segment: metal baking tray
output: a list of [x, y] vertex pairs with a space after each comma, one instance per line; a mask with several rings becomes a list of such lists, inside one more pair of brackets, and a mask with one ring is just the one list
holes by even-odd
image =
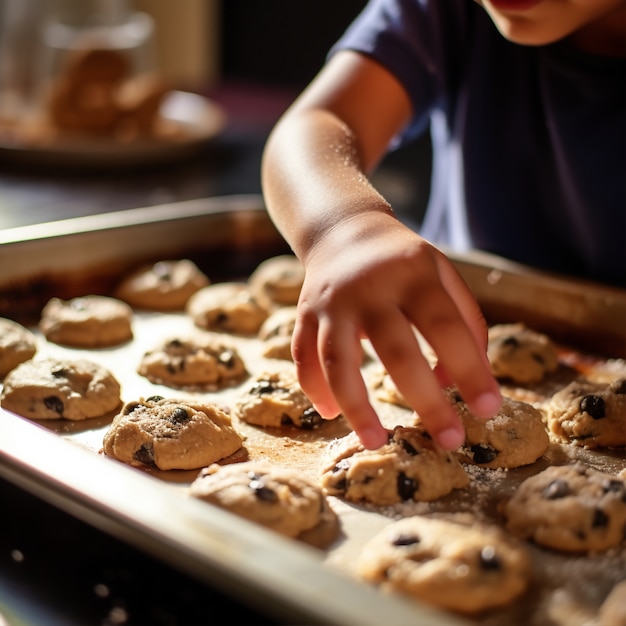
[[[179, 486], [189, 481], [190, 473], [172, 473], [165, 481], [163, 475], [133, 469], [94, 453], [96, 446], [75, 424], [40, 425], [0, 410], [0, 475], [35, 495], [98, 528], [288, 623], [360, 625], [387, 623], [444, 626], [492, 622], [462, 619], [406, 598], [385, 594], [345, 573], [322, 551], [281, 537], [247, 521], [185, 495]], [[0, 231], [0, 315], [35, 325], [42, 306], [52, 295], [67, 298], [88, 293], [108, 293], [120, 276], [141, 263], [169, 258], [191, 258], [208, 271], [213, 281], [247, 276], [261, 260], [289, 249], [271, 222], [258, 195], [213, 198], [97, 215]], [[609, 357], [623, 357], [626, 350], [626, 291], [540, 273], [479, 252], [452, 256], [458, 268], [473, 289], [488, 318], [494, 321], [523, 321], [575, 346]], [[626, 463], [620, 451], [605, 458], [596, 454], [591, 463], [619, 471]], [[354, 514], [350, 521], [352, 531], [363, 522]]]

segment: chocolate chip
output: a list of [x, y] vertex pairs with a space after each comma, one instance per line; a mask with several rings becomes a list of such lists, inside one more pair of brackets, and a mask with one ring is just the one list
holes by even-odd
[[502, 564], [500, 560], [497, 555], [496, 550], [493, 546], [487, 545], [481, 550], [479, 558], [479, 562], [481, 569], [485, 570], [494, 571], [498, 571], [502, 569]]
[[599, 509], [595, 509], [594, 512], [592, 522], [592, 528], [604, 528], [608, 527], [609, 523], [609, 518], [603, 511]]
[[452, 392], [451, 396], [453, 403], [458, 404], [463, 403], [464, 401], [461, 395], [458, 391], [457, 392], [456, 390]]
[[169, 416], [169, 420], [174, 423], [182, 424], [189, 420], [189, 414], [184, 408], [180, 407], [176, 407]]
[[48, 409], [53, 411], [61, 416], [63, 415], [64, 407], [62, 400], [55, 396], [49, 396], [43, 399], [44, 406]]
[[281, 425], [287, 426], [294, 425], [294, 422], [291, 417], [287, 414], [283, 413], [281, 417], [281, 422], [280, 420]]
[[347, 491], [348, 483], [348, 482], [346, 478], [342, 478], [332, 484], [332, 488], [336, 490], [336, 491], [340, 493], [344, 493]]
[[250, 394], [263, 395], [274, 393], [273, 392], [277, 389], [274, 383], [268, 380], [260, 380], [255, 382], [250, 390]]
[[615, 479], [608, 479], [603, 482], [602, 487], [605, 493], [612, 493], [621, 494], [622, 498], [626, 497], [626, 485], [623, 481]]
[[519, 341], [518, 340], [515, 336], [508, 336], [502, 340], [502, 346], [509, 348], [513, 350], [517, 349], [520, 345]]
[[604, 399], [596, 395], [587, 395], [580, 400], [580, 410], [587, 413], [595, 420], [601, 419], [606, 417], [606, 409]]
[[570, 495], [570, 487], [568, 482], [562, 479], [555, 479], [548, 484], [543, 491], [543, 498], [547, 500], [553, 500], [562, 498]]
[[[347, 489], [348, 485], [348, 481], [344, 473], [338, 480], [334, 481], [332, 485], [334, 489], [341, 493], [345, 493]], [[350, 467], [350, 463], [348, 459], [341, 459], [333, 468], [333, 474], [341, 472], [347, 472]]]
[[416, 456], [419, 454], [417, 449], [405, 439], [401, 439], [400, 438], [399, 443], [404, 450], [410, 455], [412, 456]]
[[144, 443], [133, 455], [133, 459], [143, 464], [148, 465], [154, 465], [154, 452], [152, 444]]
[[51, 371], [51, 375], [55, 378], [68, 378], [68, 373], [67, 369], [63, 368], [59, 368]]
[[545, 365], [545, 360], [543, 356], [539, 354], [535, 353], [532, 353], [532, 359], [541, 365]]
[[272, 503], [278, 501], [278, 496], [274, 490], [266, 486], [260, 476], [254, 476], [249, 483], [250, 488], [258, 499], [263, 501]]
[[402, 471], [398, 475], [396, 483], [397, 485], [397, 492], [402, 501], [412, 499], [414, 494], [419, 488], [419, 481], [406, 475]]
[[224, 328], [228, 325], [230, 320], [228, 314], [222, 312], [217, 315], [214, 322], [216, 326], [220, 328]]
[[232, 369], [235, 364], [235, 356], [232, 350], [223, 350], [218, 356], [218, 361], [229, 369]]
[[407, 546], [416, 544], [420, 543], [420, 539], [417, 535], [413, 534], [400, 534], [395, 537], [391, 542], [392, 545], [397, 546]]
[[151, 396], [146, 399], [146, 402], [152, 402], [156, 403], [164, 399], [164, 397], [159, 395], [153, 395], [155, 396]]
[[498, 456], [499, 452], [490, 446], [488, 446], [481, 444], [476, 444], [469, 447], [471, 451], [473, 460], [475, 463], [480, 464], [488, 463], [492, 461]]
[[318, 411], [312, 407], [308, 407], [303, 413], [301, 417], [301, 427], [305, 429], [313, 429], [320, 425], [323, 421]]
[[143, 406], [141, 403], [137, 402], [130, 402], [132, 403], [128, 403], [124, 406], [123, 413], [124, 415], [128, 415], [133, 412], [139, 407]]

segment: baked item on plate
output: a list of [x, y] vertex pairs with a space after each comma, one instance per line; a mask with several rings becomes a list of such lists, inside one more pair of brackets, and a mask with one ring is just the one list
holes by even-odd
[[507, 605], [526, 591], [531, 579], [531, 563], [526, 547], [496, 526], [472, 521], [416, 516], [393, 521], [376, 534], [363, 548], [357, 563], [357, 572], [364, 579], [385, 589], [400, 592], [442, 609], [464, 614], [473, 614]]
[[288, 254], [271, 257], [261, 262], [250, 275], [247, 282], [252, 293], [265, 308], [272, 310], [278, 307], [296, 305], [298, 301], [305, 275], [304, 267], [296, 256]]
[[318, 547], [325, 547], [337, 537], [339, 529], [339, 521], [318, 485], [300, 472], [263, 461], [249, 461], [222, 466], [215, 464], [203, 469], [190, 486], [191, 496], [218, 506], [288, 537], [295, 538]]
[[611, 382], [594, 382], [586, 380], [576, 380], [554, 394], [543, 408], [550, 437], [555, 441], [569, 443], [588, 448], [626, 446], [626, 379], [622, 378]]
[[0, 318], [0, 380], [4, 378], [7, 374], [19, 364], [32, 358], [37, 353], [37, 344], [35, 335], [27, 328], [21, 324], [13, 320], [6, 318]]
[[130, 59], [121, 51], [110, 48], [80, 48], [68, 54], [60, 68], [59, 73], [49, 90], [46, 107], [49, 119], [55, 128], [69, 131], [93, 134], [111, 133], [119, 121], [120, 111], [116, 101], [117, 90], [131, 72]]
[[144, 467], [155, 467], [161, 470], [179, 469], [184, 470], [197, 469], [226, 458], [242, 448], [243, 439], [232, 425], [230, 417], [226, 411], [215, 403], [184, 399], [166, 399], [158, 396], [126, 403], [119, 414], [115, 416], [103, 439], [103, 453], [133, 466]]
[[80, 348], [93, 348], [117, 346], [133, 339], [132, 323], [133, 311], [129, 305], [115, 298], [98, 295], [87, 295], [66, 300], [54, 297], [49, 300], [42, 310], [39, 325], [40, 330], [49, 341], [63, 345]]
[[179, 260], [165, 260], [141, 267], [125, 277], [118, 285], [114, 293], [115, 297], [124, 301], [136, 309], [159, 311], [183, 311], [190, 296], [200, 289], [210, 284], [210, 280], [197, 266], [194, 262], [188, 259]]
[[456, 452], [457, 458], [462, 462], [489, 468], [514, 468], [533, 463], [547, 451], [550, 442], [540, 411], [528, 403], [503, 396], [501, 407], [496, 415], [487, 420], [476, 417], [470, 410], [455, 387], [450, 387], [445, 390], [447, 396], [460, 415], [465, 431], [465, 442]]
[[549, 374], [557, 370], [559, 364], [557, 350], [551, 339], [546, 335], [529, 328], [519, 322], [510, 324], [498, 324], [489, 328], [488, 345], [487, 352], [493, 375], [499, 379], [503, 379], [522, 384], [531, 384], [540, 382]]
[[234, 410], [235, 415], [245, 422], [259, 426], [268, 427], [294, 426], [303, 429], [313, 429], [317, 427], [324, 421], [302, 389], [299, 384], [294, 370], [285, 368], [272, 371], [263, 371], [256, 375], [242, 391], [235, 401]]
[[354, 432], [329, 443], [321, 460], [320, 483], [327, 494], [337, 496], [353, 502], [366, 502], [378, 505], [393, 505], [407, 500], [424, 501], [433, 501], [469, 484], [469, 477], [452, 453], [439, 448], [425, 430], [419, 426], [396, 426], [389, 434], [388, 443], [376, 450], [365, 449]]
[[125, 50], [108, 47], [95, 47], [79, 46], [67, 54], [60, 66], [58, 73], [48, 88], [45, 100], [46, 120], [53, 130], [79, 136], [91, 136], [111, 138], [126, 143], [142, 138], [153, 138], [162, 134], [163, 119], [160, 114], [161, 105], [170, 88], [162, 78], [154, 73], [132, 74], [131, 60]]
[[204, 287], [191, 296], [186, 305], [186, 311], [198, 327], [206, 330], [229, 333], [240, 335], [256, 335], [269, 313], [255, 298], [245, 283], [233, 282], [219, 282]]
[[263, 344], [263, 349], [262, 354], [267, 358], [272, 358], [292, 361], [293, 359], [291, 352], [291, 340], [296, 320], [297, 308], [294, 304], [293, 306], [285, 306], [274, 310], [263, 323], [260, 328], [258, 334], [258, 338]]
[[577, 462], [569, 465], [552, 466], [526, 479], [507, 502], [505, 508], [507, 530], [519, 538], [532, 540], [542, 546], [565, 552], [589, 552], [604, 551], [623, 544], [625, 539], [624, 532], [626, 525], [626, 481], [617, 476], [600, 471]]
[[154, 383], [174, 388], [204, 390], [219, 390], [237, 384], [249, 375], [246, 366], [236, 346], [229, 343], [227, 338], [216, 333], [198, 332], [182, 336], [175, 336], [164, 339], [157, 345], [143, 354], [137, 369], [138, 373]]
[[99, 417], [103, 416], [114, 411], [121, 405], [120, 384], [109, 370], [98, 364], [85, 359], [44, 358], [25, 361], [12, 370], [5, 378], [0, 400], [0, 405], [5, 409], [25, 417], [38, 420], [61, 419], [76, 421]]

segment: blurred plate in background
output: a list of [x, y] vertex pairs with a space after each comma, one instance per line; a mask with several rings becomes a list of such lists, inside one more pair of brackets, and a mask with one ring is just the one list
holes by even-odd
[[45, 132], [45, 128], [36, 125], [24, 126], [14, 123], [4, 126], [0, 123], [0, 158], [9, 158], [13, 162], [22, 162], [42, 165], [69, 166], [80, 168], [114, 167], [150, 164], [177, 160], [192, 155], [220, 134], [226, 123], [226, 115], [220, 106], [203, 96], [183, 91], [170, 91], [163, 100], [160, 111], [163, 130], [157, 137], [139, 138], [129, 141], [122, 141], [112, 137], [74, 136]]

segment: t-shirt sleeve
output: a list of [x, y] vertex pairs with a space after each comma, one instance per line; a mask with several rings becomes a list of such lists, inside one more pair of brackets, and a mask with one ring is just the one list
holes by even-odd
[[462, 49], [467, 29], [467, 0], [445, 0], [371, 0], [330, 50], [329, 58], [338, 51], [348, 49], [366, 54], [392, 72], [405, 88], [413, 104], [414, 117], [404, 136], [412, 137], [422, 132], [427, 127], [432, 109], [436, 107], [445, 108], [448, 95], [454, 87], [453, 81], [462, 57]]

